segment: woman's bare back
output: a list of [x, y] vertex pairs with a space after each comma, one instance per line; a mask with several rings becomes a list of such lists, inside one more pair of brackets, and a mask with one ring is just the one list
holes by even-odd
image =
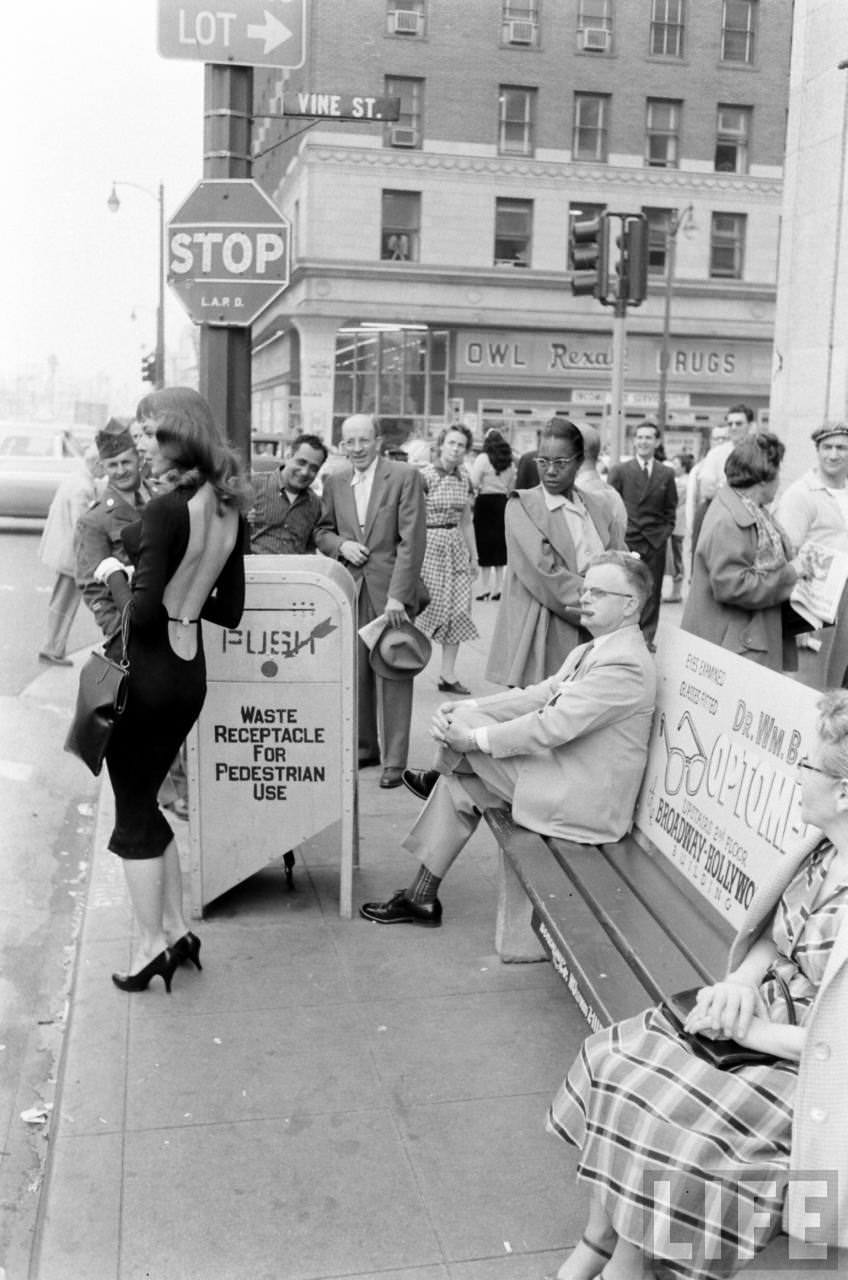
[[234, 547], [238, 532], [238, 515], [234, 508], [220, 508], [219, 500], [211, 484], [205, 483], [186, 504], [190, 524], [188, 544], [183, 558], [164, 590], [163, 600], [169, 619], [168, 629], [170, 646], [179, 657], [188, 661], [196, 655], [198, 642], [197, 627], [202, 610]]

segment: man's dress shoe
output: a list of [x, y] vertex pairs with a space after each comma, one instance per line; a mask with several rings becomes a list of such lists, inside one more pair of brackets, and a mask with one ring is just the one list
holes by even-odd
[[432, 792], [440, 775], [437, 770], [427, 770], [405, 769], [402, 774], [402, 780], [407, 789], [419, 799], [426, 800]]
[[406, 890], [401, 890], [385, 903], [365, 903], [360, 908], [360, 915], [367, 920], [383, 924], [410, 923], [432, 928], [440, 926], [442, 919], [442, 907], [438, 899], [425, 903], [414, 903], [406, 895]]
[[399, 767], [385, 767], [382, 772], [379, 782], [380, 788], [387, 789], [395, 788], [401, 786], [403, 770]]

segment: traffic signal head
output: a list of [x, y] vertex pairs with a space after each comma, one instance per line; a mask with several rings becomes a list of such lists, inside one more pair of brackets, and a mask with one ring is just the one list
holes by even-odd
[[625, 217], [621, 236], [617, 241], [621, 251], [618, 267], [619, 279], [619, 298], [632, 306], [640, 305], [647, 295], [648, 271], [648, 238], [649, 232], [647, 220], [644, 215], [633, 215]]
[[605, 213], [594, 218], [576, 221], [572, 224], [569, 245], [569, 262], [571, 269], [571, 286], [573, 295], [578, 296], [590, 295], [602, 302], [606, 302], [608, 265], [608, 222]]
[[142, 357], [141, 364], [141, 374], [142, 380], [150, 383], [155, 386], [158, 381], [158, 366], [156, 353], [152, 353]]
[[648, 272], [648, 243], [649, 231], [647, 219], [643, 216], [629, 220], [627, 228], [627, 258], [628, 266], [627, 279], [628, 301], [633, 305], [639, 305], [647, 296]]

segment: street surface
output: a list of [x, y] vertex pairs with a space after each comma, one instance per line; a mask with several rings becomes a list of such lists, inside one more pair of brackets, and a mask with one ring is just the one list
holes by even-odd
[[[46, 667], [38, 662], [53, 574], [38, 561], [39, 522], [0, 522], [0, 1277], [13, 1280], [26, 1276], [50, 1123], [25, 1123], [20, 1112], [42, 1108], [52, 1100], [67, 1009], [68, 986], [87, 879], [93, 827], [96, 782], [78, 761], [63, 752], [62, 746], [77, 687], [76, 669]], [[71, 634], [71, 654], [97, 642], [97, 627], [82, 605]]]

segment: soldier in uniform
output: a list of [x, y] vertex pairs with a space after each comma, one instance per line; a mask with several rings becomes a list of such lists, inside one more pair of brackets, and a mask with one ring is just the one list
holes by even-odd
[[[113, 417], [95, 438], [107, 486], [99, 500], [94, 501], [78, 521], [76, 541], [76, 579], [84, 600], [93, 613], [105, 637], [104, 651], [113, 661], [122, 658], [121, 615], [106, 585], [94, 581], [94, 570], [103, 559], [111, 556], [126, 564], [130, 563], [121, 538], [122, 529], [140, 520], [140, 509], [152, 496], [142, 481], [142, 461], [129, 425]], [[159, 803], [183, 818], [188, 812], [183, 749], [181, 749], [160, 792]]]
[[110, 419], [105, 428], [96, 435], [96, 443], [107, 486], [101, 497], [93, 502], [78, 521], [76, 539], [76, 579], [86, 605], [90, 608], [106, 639], [105, 650], [112, 659], [121, 657], [120, 639], [121, 617], [107, 586], [94, 581], [94, 570], [105, 557], [114, 556], [123, 563], [128, 563], [128, 557], [121, 540], [121, 532], [126, 526], [139, 521], [141, 508], [150, 497], [141, 482], [141, 461], [129, 429], [116, 419]]

